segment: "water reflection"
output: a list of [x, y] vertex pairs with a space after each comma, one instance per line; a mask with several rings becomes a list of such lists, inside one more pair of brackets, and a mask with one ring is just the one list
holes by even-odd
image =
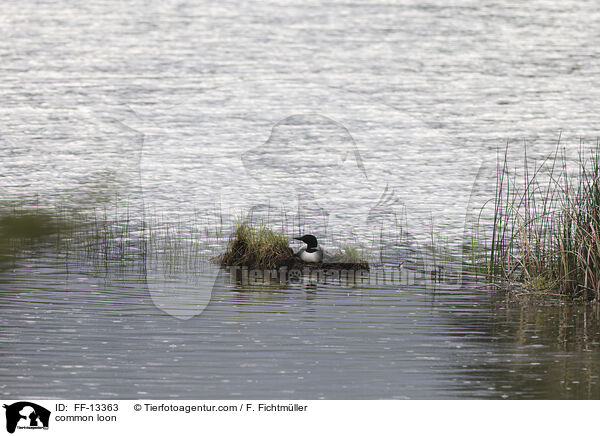
[[460, 364], [464, 378], [461, 382], [469, 395], [474, 397], [491, 395], [503, 398], [553, 399], [562, 398], [597, 399], [600, 395], [600, 389], [595, 373], [598, 369], [598, 360], [595, 356], [600, 348], [600, 328], [597, 305], [566, 304], [559, 302], [542, 304], [525, 301], [518, 302], [510, 301], [505, 293], [499, 293], [486, 300], [479, 300], [479, 310], [475, 314], [472, 306], [454, 305], [446, 311], [453, 325], [458, 325], [478, 334], [469, 338], [469, 346], [480, 348], [481, 352], [473, 361]]

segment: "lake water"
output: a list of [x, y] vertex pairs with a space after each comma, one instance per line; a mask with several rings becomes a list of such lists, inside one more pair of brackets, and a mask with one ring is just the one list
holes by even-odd
[[[595, 143], [600, 105], [600, 35], [596, 30], [600, 12], [594, 2], [458, 2], [267, 3], [148, 1], [117, 5], [112, 2], [64, 2], [62, 9], [43, 1], [5, 2], [0, 20], [0, 72], [0, 200], [3, 206], [24, 203], [90, 213], [128, 214], [133, 223], [154, 225], [182, 242], [205, 259], [222, 252], [234, 218], [251, 214], [289, 232], [315, 233], [326, 247], [362, 244], [375, 260], [389, 266], [426, 252], [432, 229], [452, 247], [461, 247], [470, 218], [494, 192], [496, 158], [507, 142], [517, 165], [526, 147], [529, 158], [542, 159], [561, 141], [569, 157], [576, 157], [580, 142]], [[207, 263], [172, 275], [162, 268], [174, 255], [160, 250], [151, 258], [134, 260], [135, 268], [98, 268], [67, 260], [50, 249], [24, 251], [19, 260], [0, 269], [0, 395], [9, 398], [329, 398], [599, 398], [600, 315], [596, 306], [559, 302], [535, 304], [492, 291], [468, 279], [428, 287], [418, 283], [241, 285]]]

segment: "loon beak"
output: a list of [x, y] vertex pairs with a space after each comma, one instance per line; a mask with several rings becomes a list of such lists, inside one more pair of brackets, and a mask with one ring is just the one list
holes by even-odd
[[302, 241], [302, 238], [300, 237], [294, 237], [293, 239]]

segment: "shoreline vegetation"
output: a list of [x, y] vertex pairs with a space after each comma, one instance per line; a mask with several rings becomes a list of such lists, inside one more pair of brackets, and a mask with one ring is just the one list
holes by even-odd
[[[369, 256], [364, 249], [341, 243], [331, 244], [322, 263], [308, 264], [295, 257], [289, 244], [293, 231], [284, 224], [277, 228], [250, 217], [235, 221], [229, 237], [221, 217], [214, 222], [204, 221], [174, 225], [161, 218], [146, 222], [132, 218], [128, 208], [119, 200], [114, 208], [87, 212], [47, 208], [36, 205], [0, 207], [0, 273], [21, 259], [41, 257], [51, 249], [53, 256], [64, 259], [67, 270], [72, 263], [103, 269], [132, 267], [143, 274], [149, 264], [171, 274], [200, 272], [203, 263], [209, 262], [225, 269], [233, 267], [268, 270], [281, 268], [305, 270], [332, 269], [362, 271], [388, 266], [435, 274], [436, 282], [451, 281], [458, 276], [506, 290], [514, 295], [557, 296], [578, 301], [600, 301], [600, 149], [598, 145], [586, 156], [582, 145], [577, 160], [571, 162], [557, 144], [557, 150], [542, 162], [528, 161], [526, 153], [521, 171], [513, 170], [508, 159], [508, 147], [497, 164], [495, 196], [482, 206], [472, 229], [468, 229], [462, 251], [454, 249], [432, 230], [430, 247], [419, 252], [404, 250], [402, 238], [379, 241], [379, 246], [402, 247], [391, 255], [385, 251]], [[401, 229], [385, 229], [406, 235], [403, 223]]]
[[486, 265], [486, 275], [493, 282], [498, 283], [503, 287], [517, 287], [534, 293], [568, 297], [585, 301], [600, 301], [600, 148], [598, 144], [588, 153], [580, 144], [579, 155], [574, 165], [569, 162], [564, 149], [559, 157], [560, 139], [556, 151], [539, 165], [532, 166], [525, 151], [523, 171], [520, 175], [510, 169], [506, 149], [503, 162], [498, 163], [491, 240], [485, 243], [487, 252]]

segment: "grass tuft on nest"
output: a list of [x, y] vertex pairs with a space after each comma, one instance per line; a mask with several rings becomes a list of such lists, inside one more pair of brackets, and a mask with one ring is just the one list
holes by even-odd
[[348, 244], [343, 244], [341, 249], [327, 255], [327, 262], [341, 266], [348, 266], [352, 269], [369, 269], [368, 257], [365, 252], [365, 251], [359, 248]]
[[230, 240], [229, 245], [221, 260], [222, 265], [227, 266], [247, 266], [253, 268], [264, 269], [277, 268], [283, 265], [293, 263], [294, 259], [292, 250], [289, 246], [287, 237], [282, 233], [276, 232], [262, 224], [258, 224], [246, 221], [238, 221], [235, 226], [234, 237]]

